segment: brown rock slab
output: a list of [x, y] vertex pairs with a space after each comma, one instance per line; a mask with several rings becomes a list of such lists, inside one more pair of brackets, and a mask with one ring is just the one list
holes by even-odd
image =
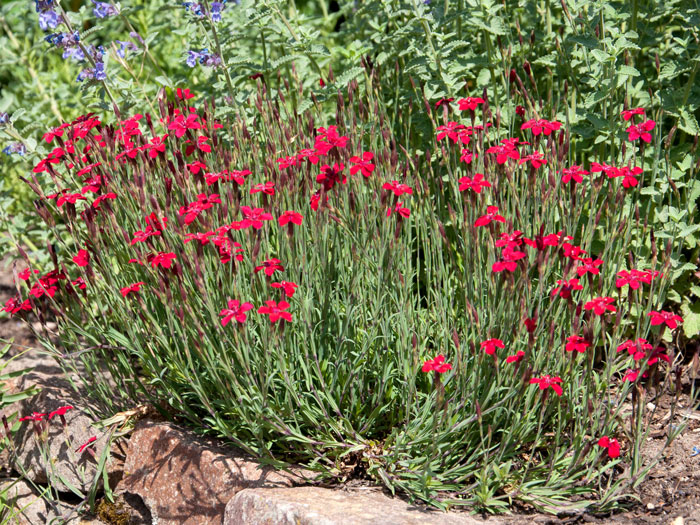
[[[428, 509], [423, 506], [413, 505], [397, 498], [391, 498], [378, 491], [343, 491], [308, 486], [291, 488], [265, 489], [254, 488], [241, 491], [226, 506], [223, 525], [423, 525], [477, 525], [485, 522], [464, 514], [446, 513]], [[487, 520], [489, 524], [496, 524], [496, 520]]]
[[215, 441], [197, 437], [171, 424], [143, 420], [138, 423], [130, 440], [124, 468], [124, 476], [117, 488], [117, 492], [135, 494], [141, 497], [151, 513], [154, 523], [161, 525], [221, 525], [227, 503], [238, 492], [249, 487], [291, 487], [308, 479], [302, 470], [295, 474], [285, 473], [261, 465], [241, 452], [220, 447]]

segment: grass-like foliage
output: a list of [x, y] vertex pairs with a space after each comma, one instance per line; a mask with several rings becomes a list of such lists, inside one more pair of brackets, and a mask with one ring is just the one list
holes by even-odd
[[[339, 97], [333, 125], [320, 121], [313, 107], [299, 115], [287, 108], [300, 89], [295, 85], [270, 95], [259, 81], [253, 119], [216, 120], [211, 105], [185, 90], [159, 96], [159, 115], [137, 115], [108, 126], [93, 114], [57, 128], [45, 136], [55, 149], [33, 169], [51, 183], [27, 180], [39, 197], [37, 211], [49, 228], [65, 223], [66, 231], [49, 246], [53, 269], [46, 274], [22, 271], [23, 291], [4, 308], [14, 315], [58, 320], [57, 338], [42, 338], [68, 368], [82, 361], [86, 385], [108, 415], [144, 400], [203, 431], [219, 435], [277, 465], [298, 461], [334, 479], [365, 475], [398, 491], [441, 507], [468, 505], [496, 512], [517, 500], [551, 511], [560, 507], [609, 508], [627, 496], [648, 470], [639, 450], [646, 432], [646, 402], [668, 381], [678, 317], [662, 310], [676, 244], [659, 251], [646, 219], [654, 206], [684, 203], [684, 188], [650, 199], [649, 194], [670, 169], [662, 157], [662, 131], [642, 109], [621, 115], [603, 158], [582, 156], [563, 116], [539, 114], [540, 106], [530, 105], [506, 126], [488, 102], [477, 97], [402, 109], [399, 121], [415, 155], [398, 143], [374, 74], [368, 70], [362, 97], [356, 81]], [[437, 134], [427, 143], [411, 138], [411, 123], [418, 113], [431, 119]]]

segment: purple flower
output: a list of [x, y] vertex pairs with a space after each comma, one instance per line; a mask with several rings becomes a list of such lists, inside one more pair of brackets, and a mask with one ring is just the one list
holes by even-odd
[[40, 28], [44, 31], [55, 28], [63, 22], [59, 14], [52, 10], [48, 10], [39, 13], [39, 22]]
[[0, 112], [0, 126], [2, 126], [6, 125], [9, 121], [9, 114], [6, 112]]
[[217, 23], [221, 21], [221, 13], [225, 7], [225, 2], [215, 1], [210, 4], [210, 8], [212, 21]]
[[137, 51], [138, 47], [132, 42], [128, 41], [123, 41], [115, 40], [119, 47], [116, 51], [117, 55], [122, 58], [125, 58], [126, 52], [129, 51]]
[[201, 55], [202, 54], [192, 50], [188, 50], [188, 58], [187, 56], [186, 64], [190, 67], [195, 67], [195, 66], [200, 59]]
[[3, 149], [3, 153], [9, 155], [13, 154], [17, 154], [21, 156], [24, 156], [26, 152], [26, 148], [23, 143], [15, 142], [8, 145], [8, 146]]
[[119, 14], [119, 12], [115, 6], [110, 3], [104, 2], [99, 2], [95, 0], [92, 0], [95, 5], [93, 9], [93, 14], [98, 18], [105, 18], [109, 16], [113, 16]]
[[77, 81], [81, 82], [87, 79], [92, 79], [100, 81], [106, 80], [106, 75], [104, 69], [104, 62], [97, 62], [95, 68], [86, 68], [81, 71], [78, 76]]
[[43, 12], [53, 9], [54, 0], [35, 0], [35, 6], [36, 12], [40, 13]]

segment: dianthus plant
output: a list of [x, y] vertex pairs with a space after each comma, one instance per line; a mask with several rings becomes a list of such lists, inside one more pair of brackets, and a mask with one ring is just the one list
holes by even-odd
[[[544, 509], [611, 505], [645, 473], [640, 454], [648, 386], [661, 384], [674, 351], [670, 336], [683, 319], [662, 307], [671, 245], [661, 253], [630, 240], [650, 237], [638, 197], [655, 167], [641, 151], [660, 145], [660, 126], [645, 125], [644, 134], [630, 134], [616, 158], [573, 158], [574, 138], [555, 116], [524, 115], [517, 129], [501, 129], [483, 97], [470, 97], [462, 110], [426, 105], [435, 128], [434, 138], [414, 150], [397, 143], [389, 130], [382, 104], [353, 85], [339, 97], [335, 123], [316, 123], [312, 113], [288, 113], [289, 92], [268, 94], [260, 84], [255, 122], [217, 121], [211, 107], [189, 92], [162, 96], [159, 115], [135, 115], [109, 126], [92, 114], [46, 133], [54, 150], [33, 169], [51, 183], [27, 180], [39, 197], [38, 212], [50, 227], [64, 221], [69, 232], [50, 246], [53, 266], [37, 274], [23, 269], [22, 293], [5, 306], [12, 315], [56, 319], [60, 341], [44, 340], [67, 367], [82, 361], [87, 385], [107, 416], [143, 400], [201, 431], [221, 436], [278, 466], [298, 461], [330, 478], [368, 476], [392, 489], [443, 507], [472, 504], [494, 511], [517, 499]], [[409, 133], [411, 108], [401, 116]]]

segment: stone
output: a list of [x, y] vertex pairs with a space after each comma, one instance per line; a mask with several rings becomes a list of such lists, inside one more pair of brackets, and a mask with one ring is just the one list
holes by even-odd
[[[392, 498], [379, 491], [345, 491], [308, 486], [304, 487], [266, 489], [254, 488], [242, 490], [231, 499], [226, 507], [223, 525], [428, 525], [477, 525], [485, 522], [465, 514], [445, 513], [422, 506], [410, 504], [397, 498]], [[498, 522], [493, 520], [488, 520], [489, 525]]]
[[4, 499], [7, 515], [3, 515], [3, 524], [12, 525], [35, 525], [47, 523], [61, 523], [67, 525], [101, 525], [102, 522], [91, 519], [87, 520], [73, 512], [71, 507], [61, 502], [51, 502], [44, 499], [25, 481], [17, 479], [0, 485], [0, 491], [5, 492]]
[[299, 470], [292, 473], [277, 471], [270, 467], [262, 465], [239, 451], [221, 447], [216, 441], [198, 437], [171, 424], [147, 420], [138, 421], [131, 437], [124, 466], [124, 477], [116, 488], [117, 493], [135, 494], [141, 497], [151, 513], [154, 523], [161, 525], [221, 525], [227, 503], [240, 490], [253, 487], [289, 487], [308, 481], [310, 473]]
[[[66, 391], [61, 389], [45, 388], [37, 395], [21, 402], [20, 416], [29, 415], [33, 412], [49, 413], [65, 405], [71, 405], [76, 408], [65, 412], [66, 427], [63, 427], [60, 417], [56, 416], [51, 420], [42, 424], [48, 423], [46, 435], [37, 436], [34, 421], [24, 421], [13, 438], [17, 452], [17, 464], [22, 466], [21, 471], [35, 483], [49, 483], [59, 492], [73, 492], [70, 487], [74, 487], [84, 494], [90, 489], [96, 477], [98, 461], [108, 442], [108, 433], [95, 430], [93, 420], [80, 409], [71, 399]], [[98, 439], [89, 447], [95, 452], [94, 456], [87, 449], [81, 453], [76, 450], [93, 436]]]

